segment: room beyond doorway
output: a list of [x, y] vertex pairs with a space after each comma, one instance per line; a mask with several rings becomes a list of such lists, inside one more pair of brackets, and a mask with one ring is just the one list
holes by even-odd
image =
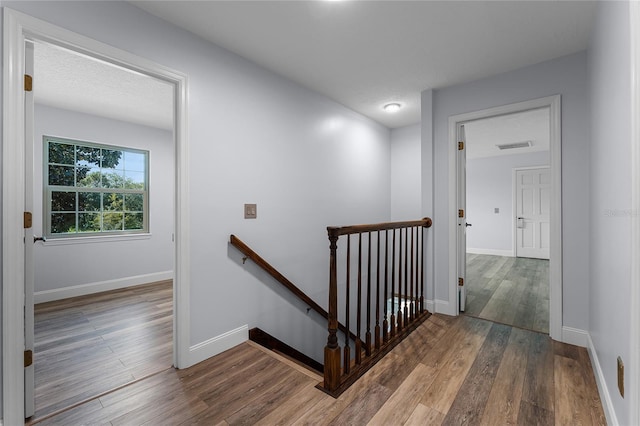
[[549, 261], [541, 259], [521, 258], [467, 253], [467, 301], [465, 314], [471, 316], [546, 334], [549, 334]]

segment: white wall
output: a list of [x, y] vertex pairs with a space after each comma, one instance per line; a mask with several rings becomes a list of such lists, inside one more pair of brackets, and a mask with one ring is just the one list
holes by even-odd
[[[468, 159], [466, 164], [467, 220], [472, 226], [467, 228], [467, 252], [474, 252], [510, 256], [514, 254], [513, 239], [514, 214], [513, 209], [513, 169], [518, 167], [539, 166], [545, 166], [549, 164], [549, 151], [524, 154], [516, 154], [482, 158]], [[499, 213], [494, 212], [495, 207], [499, 209]]]
[[421, 124], [391, 130], [391, 221], [416, 220], [422, 218], [421, 212], [422, 208], [421, 179]]
[[[329, 245], [325, 226], [385, 221], [390, 218], [390, 153], [388, 129], [330, 100], [271, 73], [252, 63], [148, 14], [127, 3], [117, 2], [9, 2], [7, 6], [149, 59], [187, 74], [189, 87], [189, 171], [191, 204], [188, 210], [190, 226], [191, 327], [190, 338], [192, 346], [244, 325], [257, 326], [317, 359], [322, 359], [322, 349], [326, 341], [326, 322], [306, 312], [306, 307], [286, 295], [282, 297], [280, 288], [248, 262], [242, 265], [242, 255], [228, 244], [230, 234], [235, 233], [324, 307], [327, 303]], [[243, 203], [258, 203], [258, 219], [243, 220]]]
[[[447, 301], [450, 278], [448, 274], [448, 221], [448, 117], [455, 115], [557, 94], [562, 95], [562, 141], [563, 247], [563, 325], [586, 331], [588, 324], [588, 289], [589, 274], [585, 267], [589, 258], [589, 214], [588, 205], [589, 151], [588, 147], [589, 131], [589, 104], [587, 82], [587, 57], [585, 51], [554, 60], [468, 83], [433, 91], [431, 96], [423, 96], [423, 121], [425, 109], [432, 109], [433, 136], [432, 143], [423, 133], [422, 152], [433, 152], [433, 162], [423, 164], [423, 168], [433, 168], [434, 226], [436, 299]], [[423, 184], [423, 197], [428, 198], [431, 194]]]
[[629, 3], [625, 2], [599, 2], [595, 28], [592, 36], [589, 54], [591, 103], [591, 136], [590, 223], [588, 227], [590, 238], [590, 261], [588, 270], [590, 277], [589, 331], [608, 394], [603, 402], [612, 404], [618, 422], [622, 425], [631, 424], [630, 411], [638, 401], [629, 400], [629, 393], [623, 400], [617, 389], [616, 357], [621, 356], [625, 364], [625, 383], [630, 383], [629, 371], [637, 371], [630, 354], [630, 330], [631, 316], [629, 299], [631, 294], [631, 215], [638, 212], [631, 212], [631, 96]]
[[149, 238], [133, 239], [119, 238], [115, 241], [108, 239], [93, 243], [80, 242], [71, 245], [50, 239], [46, 244], [38, 243], [34, 246], [36, 302], [68, 297], [72, 294], [88, 293], [104, 290], [106, 285], [111, 288], [121, 287], [170, 278], [173, 267], [173, 245], [172, 241], [174, 208], [174, 146], [172, 132], [36, 104], [35, 113], [34, 168], [34, 235], [43, 235], [43, 136], [53, 136], [145, 150], [149, 150]]

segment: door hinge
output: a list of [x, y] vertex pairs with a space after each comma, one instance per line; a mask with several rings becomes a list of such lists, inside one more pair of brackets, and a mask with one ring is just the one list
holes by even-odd
[[33, 351], [31, 350], [25, 350], [24, 353], [24, 366], [25, 368], [31, 366], [33, 363]]
[[24, 90], [28, 92], [31, 92], [33, 87], [33, 79], [31, 75], [25, 74], [24, 77]]
[[459, 141], [458, 144], [458, 150], [463, 150], [464, 148], [464, 141]]
[[459, 277], [458, 280], [458, 285], [460, 286], [464, 286], [464, 278]]
[[28, 229], [32, 227], [32, 213], [30, 212], [24, 212], [24, 216], [23, 214], [24, 219], [23, 221], [25, 230], [26, 229]]
[[459, 218], [463, 218], [464, 216], [464, 211], [463, 209], [459, 209], [458, 212], [458, 216]]

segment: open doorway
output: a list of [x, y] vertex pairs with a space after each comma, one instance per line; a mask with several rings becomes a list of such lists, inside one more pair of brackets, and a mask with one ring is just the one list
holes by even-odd
[[[35, 40], [26, 49], [33, 52], [33, 136], [27, 152], [32, 161], [31, 176], [27, 176], [27, 197], [32, 204], [34, 244], [26, 256], [32, 258], [33, 271], [27, 274], [34, 304], [33, 377], [26, 376], [26, 415], [37, 419], [170, 367], [173, 362], [173, 299], [175, 183], [174, 102], [172, 84], [47, 43]], [[32, 385], [35, 405], [30, 407], [29, 394]]]
[[548, 107], [470, 121], [464, 124], [466, 143], [466, 270], [464, 283], [466, 292], [465, 314], [538, 332], [549, 334], [550, 171], [549, 166], [550, 124]]
[[474, 121], [544, 108], [548, 108], [549, 126], [549, 167], [550, 177], [549, 224], [550, 228], [549, 241], [549, 334], [552, 339], [563, 341], [562, 312], [562, 208], [561, 196], [562, 192], [561, 154], [560, 95], [546, 97], [457, 115], [449, 116], [449, 140], [448, 144], [449, 160], [449, 202], [448, 209], [451, 219], [448, 224], [449, 240], [449, 300], [453, 302], [452, 310], [455, 315], [463, 313], [466, 301], [466, 237], [467, 223], [471, 223], [465, 214], [466, 194], [466, 150], [460, 148], [465, 146], [465, 125]]

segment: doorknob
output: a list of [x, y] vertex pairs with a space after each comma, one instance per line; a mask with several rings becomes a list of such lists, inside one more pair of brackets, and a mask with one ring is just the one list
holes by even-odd
[[38, 237], [34, 236], [33, 239], [34, 237], [34, 243], [38, 241], [46, 242], [46, 237], [42, 236], [43, 237]]
[[465, 223], [465, 226], [468, 227], [472, 226], [473, 225], [469, 223]]

